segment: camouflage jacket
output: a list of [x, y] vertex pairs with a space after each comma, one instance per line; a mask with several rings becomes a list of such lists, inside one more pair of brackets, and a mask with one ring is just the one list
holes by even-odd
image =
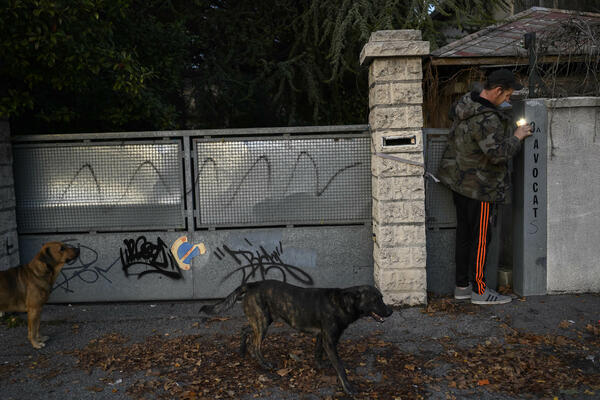
[[470, 92], [461, 98], [451, 112], [454, 117], [453, 125], [448, 137], [448, 142], [441, 160], [437, 175], [441, 182], [454, 191], [464, 196], [474, 199], [488, 202], [509, 203], [511, 199], [511, 185], [507, 162], [520, 150], [521, 145], [519, 139], [515, 137], [509, 129], [510, 119], [490, 102], [481, 98], [477, 92]]

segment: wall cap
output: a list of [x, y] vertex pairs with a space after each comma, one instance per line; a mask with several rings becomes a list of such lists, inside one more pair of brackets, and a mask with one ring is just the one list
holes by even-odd
[[405, 41], [421, 41], [422, 39], [421, 30], [411, 30], [407, 29], [405, 30], [383, 30], [372, 32], [369, 39], [369, 42], [388, 41], [402, 40]]
[[587, 107], [600, 107], [600, 97], [565, 97], [567, 98], [562, 98], [544, 99], [545, 105], [549, 108], [564, 108]]
[[360, 63], [368, 65], [374, 58], [385, 57], [401, 57], [422, 56], [430, 54], [430, 42], [421, 40], [421, 32], [417, 30], [389, 30], [387, 31], [377, 31], [372, 33], [368, 41], [362, 49], [360, 56]]

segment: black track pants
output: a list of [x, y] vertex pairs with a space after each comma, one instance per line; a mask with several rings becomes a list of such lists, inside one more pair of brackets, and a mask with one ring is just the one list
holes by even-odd
[[492, 209], [495, 206], [491, 203], [468, 198], [453, 191], [453, 196], [456, 209], [457, 220], [456, 239], [455, 257], [456, 267], [456, 286], [467, 287], [470, 281], [473, 286], [473, 290], [481, 294], [485, 291], [486, 286], [485, 281], [485, 270], [487, 251], [491, 238], [491, 229], [490, 225]]

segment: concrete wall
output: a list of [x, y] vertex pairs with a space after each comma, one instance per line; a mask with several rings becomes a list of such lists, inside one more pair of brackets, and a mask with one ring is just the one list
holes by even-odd
[[[373, 283], [371, 226], [352, 226], [207, 230], [191, 232], [119, 232], [88, 234], [21, 235], [21, 259], [29, 259], [38, 252], [41, 245], [48, 241], [63, 241], [80, 248], [80, 257], [62, 268], [49, 302], [60, 303], [107, 301], [203, 299], [224, 297], [245, 280], [278, 279], [299, 286], [330, 287], [343, 287]], [[192, 252], [188, 259], [189, 269], [182, 268], [174, 255], [188, 253], [187, 249], [170, 251], [182, 236], [186, 236], [191, 245], [203, 243], [207, 251], [203, 254]]]
[[0, 271], [19, 265], [19, 254], [18, 239], [15, 206], [16, 206], [12, 164], [13, 160], [12, 151], [10, 141], [10, 131], [8, 122], [4, 121], [0, 121]]
[[572, 292], [600, 292], [600, 141], [600, 98], [566, 98], [547, 101], [549, 130], [548, 135], [547, 177], [548, 214], [547, 253], [547, 284], [549, 293]]

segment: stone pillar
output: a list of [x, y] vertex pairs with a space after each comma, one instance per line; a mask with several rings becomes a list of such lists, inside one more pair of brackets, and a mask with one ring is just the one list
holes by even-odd
[[421, 32], [416, 30], [375, 31], [361, 52], [360, 59], [362, 64], [369, 64], [369, 122], [371, 131], [373, 215], [374, 238], [374, 279], [384, 296], [386, 303], [396, 305], [408, 305], [425, 304], [427, 300], [426, 287], [425, 199], [423, 169], [422, 57], [429, 54], [429, 42], [421, 41]]
[[13, 174], [13, 160], [10, 139], [10, 131], [8, 121], [0, 121], [0, 271], [19, 265], [18, 237], [16, 219], [16, 205]]

